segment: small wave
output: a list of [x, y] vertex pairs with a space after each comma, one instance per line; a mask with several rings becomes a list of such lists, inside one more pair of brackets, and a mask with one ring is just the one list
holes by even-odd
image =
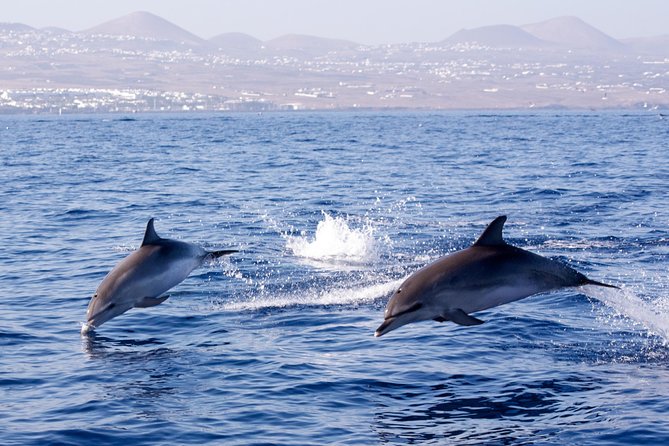
[[55, 214], [56, 217], [64, 221], [71, 221], [88, 219], [103, 216], [105, 215], [105, 211], [103, 211], [96, 209], [82, 208], [71, 208]]
[[628, 318], [644, 327], [650, 333], [661, 337], [665, 343], [669, 343], [669, 306], [666, 299], [658, 298], [652, 304], [642, 298], [633, 291], [627, 288], [619, 290], [605, 289], [598, 287], [585, 287], [588, 295], [597, 299], [616, 311], [622, 316]]
[[172, 169], [171, 173], [174, 174], [191, 174], [196, 173], [200, 171], [201, 170], [197, 168], [182, 166], [180, 166], [173, 169]]
[[299, 236], [286, 236], [286, 247], [296, 256], [312, 260], [336, 263], [350, 263], [357, 264], [368, 263], [378, 257], [377, 243], [374, 237], [374, 227], [368, 222], [357, 228], [352, 228], [348, 219], [341, 217], [334, 217], [323, 211], [324, 218], [318, 224], [313, 238], [308, 237], [304, 232]]
[[246, 301], [229, 302], [223, 305], [223, 309], [229, 311], [255, 311], [270, 308], [284, 308], [298, 306], [325, 306], [370, 303], [390, 293], [398, 287], [405, 278], [372, 284], [330, 289], [313, 289], [293, 292], [285, 294], [274, 294], [256, 298]]
[[132, 245], [118, 245], [113, 247], [113, 251], [121, 253], [132, 252], [140, 248], [138, 247], [140, 246]]

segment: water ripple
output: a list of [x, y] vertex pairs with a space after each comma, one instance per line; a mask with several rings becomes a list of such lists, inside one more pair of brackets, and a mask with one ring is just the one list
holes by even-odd
[[[443, 113], [340, 113], [2, 117], [3, 137], [0, 236], [1, 247], [0, 353], [0, 428], [3, 444], [441, 444], [663, 444], [668, 442], [669, 384], [669, 283], [665, 269], [669, 255], [669, 217], [664, 199], [669, 178], [666, 122], [635, 113], [525, 112], [475, 112]], [[576, 289], [536, 296], [479, 314], [486, 323], [474, 328], [430, 321], [409, 325], [380, 339], [373, 338], [388, 297], [406, 276], [430, 261], [473, 243], [486, 223], [499, 214], [510, 215], [505, 231], [509, 242], [565, 262], [599, 280], [623, 285], [623, 291]], [[222, 261], [209, 263], [181, 283], [163, 305], [148, 309], [133, 309], [85, 338], [78, 335], [90, 296], [112, 265], [141, 243], [145, 223], [155, 216], [164, 236], [195, 242], [211, 249], [232, 246], [242, 251]]]

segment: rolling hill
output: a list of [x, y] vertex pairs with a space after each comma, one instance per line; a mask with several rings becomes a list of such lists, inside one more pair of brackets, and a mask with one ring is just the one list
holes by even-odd
[[166, 40], [191, 45], [200, 45], [205, 41], [197, 36], [160, 17], [148, 12], [138, 11], [109, 21], [81, 32], [87, 34], [120, 35], [138, 37], [159, 40]]
[[463, 29], [453, 34], [442, 42], [449, 44], [468, 43], [476, 43], [480, 45], [492, 47], [514, 47], [533, 48], [546, 46], [546, 42], [529, 33], [518, 27], [510, 25], [493, 25], [470, 29]]
[[537, 23], [522, 26], [521, 29], [538, 38], [548, 42], [575, 49], [584, 49], [599, 50], [603, 49], [612, 50], [617, 50], [625, 47], [622, 43], [576, 17], [570, 16], [564, 16]]

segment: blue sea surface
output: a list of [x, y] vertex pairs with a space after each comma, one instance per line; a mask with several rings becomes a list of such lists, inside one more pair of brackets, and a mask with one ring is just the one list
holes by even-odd
[[[591, 445], [669, 444], [669, 121], [653, 112], [408, 112], [26, 116], [0, 116], [0, 443], [4, 445], [86, 444], [366, 445], [379, 444]], [[429, 321], [408, 325], [377, 339], [373, 336], [391, 292], [413, 271], [447, 253], [469, 246], [494, 217], [509, 215], [504, 234], [509, 243], [567, 263], [592, 278], [621, 286], [622, 291], [591, 287], [539, 295], [475, 314], [487, 323], [473, 328]], [[158, 307], [131, 310], [87, 336], [79, 335], [89, 299], [107, 272], [141, 243], [148, 218], [155, 217], [157, 234], [214, 248], [237, 248], [241, 252], [205, 265], [171, 291], [171, 298]]]

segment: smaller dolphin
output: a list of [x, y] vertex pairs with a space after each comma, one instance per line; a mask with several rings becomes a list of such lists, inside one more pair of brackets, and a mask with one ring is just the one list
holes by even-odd
[[183, 281], [189, 274], [206, 260], [237, 252], [236, 250], [207, 251], [197, 245], [159, 237], [154, 228], [154, 221], [152, 217], [148, 222], [143, 240], [140, 248], [129, 255], [116, 265], [100, 283], [88, 306], [87, 313], [87, 321], [82, 327], [82, 335], [94, 329], [113, 318], [122, 314], [133, 308], [145, 308], [159, 305], [167, 299], [168, 295], [160, 296], [165, 292]]
[[561, 262], [549, 259], [508, 244], [503, 240], [502, 231], [507, 216], [499, 216], [489, 225], [475, 243], [470, 247], [441, 258], [410, 275], [390, 298], [384, 313], [384, 321], [375, 332], [376, 338], [409, 323], [428, 320], [434, 320], [438, 322], [451, 321], [457, 324], [467, 326], [482, 324], [482, 320], [475, 318], [471, 314], [533, 295], [566, 287], [575, 287], [583, 285], [594, 285], [613, 288], [617, 287], [592, 280]]

